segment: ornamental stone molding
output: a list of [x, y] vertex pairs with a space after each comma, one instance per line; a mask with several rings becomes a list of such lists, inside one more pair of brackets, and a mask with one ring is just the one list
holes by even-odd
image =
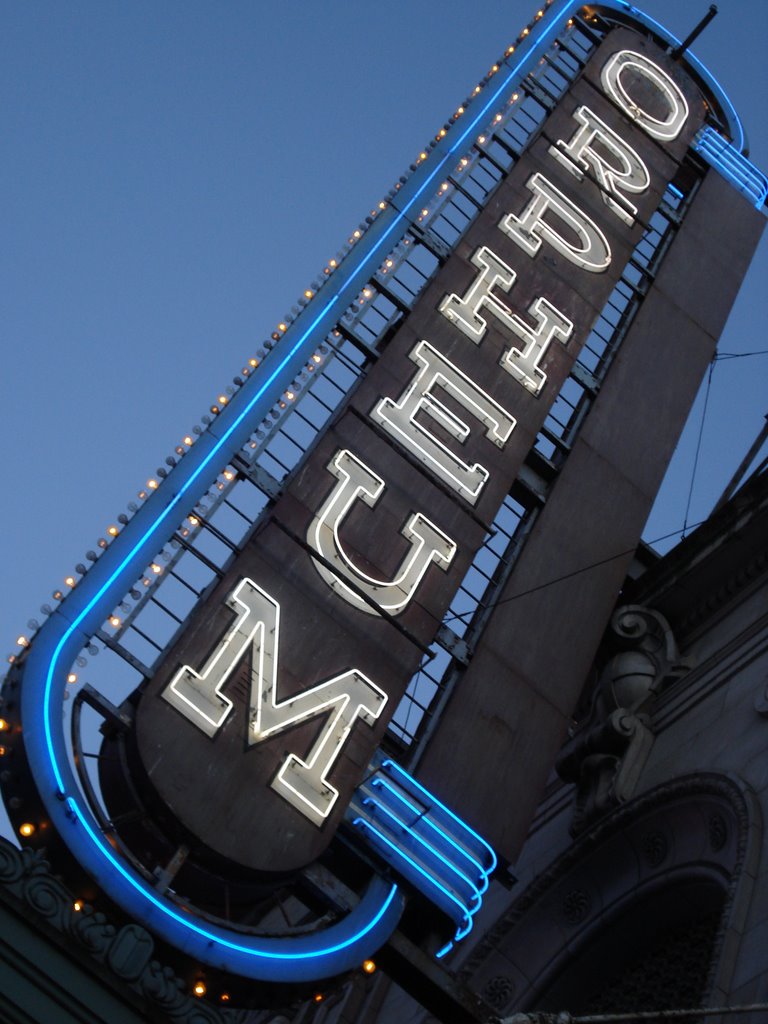
[[558, 773], [564, 780], [575, 784], [575, 805], [571, 831], [576, 836], [603, 814], [632, 797], [654, 740], [649, 713], [655, 698], [663, 689], [688, 671], [690, 665], [680, 656], [669, 624], [660, 613], [637, 604], [620, 607], [612, 616], [608, 644], [616, 650], [600, 674], [586, 719], [563, 747], [556, 765]]
[[722, 895], [722, 911], [715, 940], [707, 990], [727, 992], [734, 961], [720, 952], [738, 947], [762, 841], [762, 827], [759, 805], [751, 790], [736, 776], [702, 773], [670, 781], [615, 809], [582, 834], [528, 886], [497, 920], [461, 966], [460, 979], [478, 994], [493, 989], [496, 1009], [505, 1014], [535, 1006], [555, 976], [602, 932], [626, 912], [678, 884], [701, 881], [717, 885]]
[[692, 608], [678, 626], [680, 636], [698, 627], [732, 600], [753, 585], [768, 569], [768, 548], [758, 552], [747, 562], [727, 575], [718, 588], [707, 592], [706, 597]]
[[164, 965], [154, 958], [155, 944], [149, 932], [135, 922], [119, 926], [111, 922], [105, 914], [84, 903], [76, 903], [74, 897], [52, 873], [43, 852], [25, 848], [20, 850], [4, 840], [0, 840], [0, 888], [18, 903], [27, 920], [38, 920], [59, 934], [63, 944], [92, 959], [95, 979], [106, 969], [117, 982], [121, 982], [150, 1004], [172, 1024], [244, 1024], [248, 1011], [219, 1009], [191, 996], [187, 985], [170, 966]]

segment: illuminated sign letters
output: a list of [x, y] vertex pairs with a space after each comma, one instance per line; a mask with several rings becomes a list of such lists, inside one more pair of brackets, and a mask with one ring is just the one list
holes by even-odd
[[485, 425], [485, 436], [500, 449], [505, 445], [515, 426], [515, 419], [452, 363], [426, 341], [422, 339], [408, 356], [420, 368], [397, 403], [389, 398], [382, 399], [371, 412], [371, 417], [433, 471], [437, 477], [471, 503], [475, 503], [489, 475], [488, 470], [479, 464], [468, 465], [418, 419], [419, 414], [428, 415], [453, 438], [463, 444], [470, 433], [470, 427], [447, 407], [432, 391], [438, 386]]
[[[285, 490], [224, 572], [226, 581], [218, 592], [235, 620], [212, 639], [209, 628], [182, 658], [167, 657], [167, 670], [146, 688], [164, 707], [140, 715], [141, 758], [152, 783], [180, 821], [210, 849], [259, 870], [308, 864], [323, 851], [374, 750], [376, 737], [416, 669], [483, 537], [514, 479], [595, 319], [623, 271], [618, 255], [630, 252], [657, 206], [662, 175], [674, 175], [679, 155], [663, 153], [663, 143], [681, 133], [689, 111], [683, 94], [667, 73], [643, 55], [624, 48], [625, 32], [559, 106], [551, 139], [539, 132], [528, 155], [513, 165], [442, 270], [417, 299], [402, 328], [391, 334], [335, 416], [328, 432], [286, 481]], [[237, 808], [210, 823], [199, 807], [233, 779], [240, 788]], [[171, 706], [198, 732], [187, 745], [180, 733], [167, 743]], [[230, 817], [249, 830], [248, 850], [221, 829]], [[280, 659], [280, 695], [277, 699], [280, 604], [291, 611]], [[195, 789], [200, 759], [211, 749], [209, 777]], [[234, 726], [247, 718], [243, 744]], [[250, 656], [251, 679], [240, 665]]]
[[221, 691], [247, 649], [251, 648], [252, 658], [248, 741], [251, 746], [312, 718], [326, 714], [327, 719], [305, 760], [292, 753], [285, 757], [271, 786], [308, 819], [320, 826], [331, 810], [339, 794], [327, 779], [358, 717], [371, 726], [379, 716], [388, 700], [385, 692], [355, 668], [278, 703], [277, 698], [277, 668], [279, 637], [279, 604], [252, 581], [245, 578], [225, 602], [239, 613], [234, 625], [228, 630], [201, 675], [186, 665], [177, 673], [161, 695], [190, 721], [212, 738], [232, 712], [233, 704]]
[[509, 291], [517, 276], [489, 247], [483, 246], [473, 254], [470, 261], [481, 270], [462, 299], [454, 293], [445, 297], [438, 308], [445, 317], [472, 340], [478, 344], [487, 331], [487, 322], [479, 313], [484, 306], [499, 319], [502, 324], [525, 343], [524, 349], [512, 348], [504, 354], [500, 362], [504, 369], [525, 388], [535, 394], [540, 392], [547, 377], [539, 366], [553, 338], [565, 343], [573, 330], [573, 323], [543, 297], [535, 300], [528, 310], [536, 323], [534, 330], [490, 291], [494, 286], [501, 286], [504, 291]]
[[[531, 257], [537, 255], [543, 240], [547, 242], [558, 252], [575, 265], [590, 272], [599, 273], [607, 269], [611, 261], [611, 250], [603, 232], [581, 209], [541, 173], [535, 172], [525, 185], [534, 194], [521, 215], [508, 214], [499, 224], [500, 229], [517, 243]], [[551, 210], [577, 237], [580, 244], [576, 244], [560, 233], [554, 225], [544, 218]]]
[[524, 387], [534, 394], [540, 393], [546, 381], [546, 375], [540, 366], [552, 340], [556, 339], [565, 344], [573, 331], [573, 323], [545, 298], [539, 297], [531, 305], [528, 311], [536, 324], [535, 330], [531, 328], [518, 316], [513, 316], [513, 331], [526, 344], [522, 350], [514, 347], [505, 352], [500, 361], [501, 366]]
[[481, 316], [480, 311], [484, 306], [504, 324], [512, 330], [513, 318], [511, 311], [491, 290], [498, 286], [508, 293], [516, 278], [516, 272], [508, 266], [487, 246], [482, 246], [473, 253], [471, 261], [480, 271], [462, 298], [455, 294], [447, 295], [439, 305], [439, 311], [460, 330], [474, 342], [479, 343], [486, 333], [487, 327], [487, 320]]
[[[636, 122], [650, 137], [661, 141], [672, 141], [679, 135], [688, 117], [689, 109], [685, 98], [676, 83], [654, 62], [645, 55], [625, 49], [617, 52], [607, 61], [601, 72], [601, 82], [606, 92], [632, 120]], [[662, 103], [667, 109], [667, 117], [659, 118], [638, 104], [625, 86], [624, 75], [629, 70], [643, 78], [654, 86]]]
[[[633, 148], [586, 106], [580, 106], [573, 115], [580, 126], [567, 144], [560, 139], [548, 152], [580, 181], [587, 169], [594, 174], [602, 189], [603, 200], [616, 215], [628, 224], [633, 223], [637, 208], [628, 201], [622, 192], [643, 193], [649, 185], [650, 180], [647, 168]], [[605, 150], [615, 159], [615, 164], [606, 158]]]
[[[455, 539], [417, 508], [399, 505], [404, 553], [399, 561], [376, 530], [362, 531], [361, 506], [376, 508], [391, 485], [403, 492], [403, 448], [444, 490], [475, 507], [492, 475], [482, 455], [485, 440], [504, 452], [518, 421], [489, 391], [488, 316], [506, 337], [496, 366], [500, 393], [509, 394], [509, 377], [537, 399], [550, 387], [551, 345], [584, 340], [588, 327], [564, 315], [569, 289], [590, 295], [591, 306], [607, 293], [616, 274], [609, 240], [636, 227], [639, 203], [650, 191], [650, 169], [637, 149], [639, 132], [631, 145], [601, 107], [581, 102], [571, 114], [571, 129], [551, 145], [539, 146], [544, 158], [565, 171], [554, 178], [523, 166], [512, 176], [507, 194], [519, 197], [521, 184], [530, 195], [521, 212], [489, 215], [469, 258], [476, 272], [463, 293], [452, 291], [430, 309], [421, 339], [398, 355], [400, 370], [377, 373], [388, 354], [370, 371], [368, 396], [357, 409], [394, 441], [377, 458], [383, 473], [375, 472], [349, 440], [326, 452], [309, 479], [335, 479], [323, 500], [315, 500], [315, 486], [297, 502], [307, 512], [299, 527], [307, 543], [295, 565], [306, 566], [307, 555], [320, 579], [347, 607], [372, 617], [405, 615], [433, 566], [445, 573], [456, 568], [462, 534], [452, 520]], [[315, 826], [323, 826], [340, 794], [328, 779], [358, 719], [371, 727], [387, 705], [388, 695], [356, 667], [331, 676], [335, 647], [316, 672], [327, 680], [278, 701], [276, 690], [280, 611], [278, 602], [249, 578], [243, 578], [225, 600], [236, 616], [200, 672], [185, 664], [158, 693], [208, 738], [215, 738], [233, 712], [234, 702], [223, 690], [246, 653], [252, 657], [246, 746], [253, 746], [315, 718], [323, 720], [310, 741], [303, 732], [306, 757], [282, 749], [273, 768], [266, 762], [259, 777]], [[608, 97], [648, 136], [662, 142], [676, 138], [688, 118], [688, 104], [676, 83], [647, 56], [620, 48], [604, 61], [599, 78]], [[541, 253], [543, 242], [571, 265], [566, 276], [538, 270], [536, 292], [521, 280], [523, 272], [487, 245], [488, 229], [526, 266]], [[470, 375], [445, 354], [446, 342], [454, 343], [459, 361], [466, 338], [484, 372]], [[535, 413], [523, 398], [519, 414], [527, 432], [547, 413], [543, 401]], [[603, 201], [588, 215], [581, 198], [596, 186]], [[445, 606], [436, 607], [430, 590], [422, 608], [438, 618]], [[488, 462], [513, 478], [513, 467], [489, 456]], [[576, 185], [575, 197], [562, 192], [563, 177]], [[552, 283], [552, 295], [539, 293], [541, 280]], [[525, 298], [516, 304], [509, 298], [514, 288]], [[300, 660], [299, 679], [312, 662]], [[563, 362], [558, 360], [555, 381], [562, 379]], [[582, 271], [581, 279], [569, 285], [566, 278]], [[373, 564], [390, 566], [386, 571], [370, 569]]]
[[412, 513], [401, 531], [411, 546], [410, 553], [403, 559], [396, 577], [390, 581], [378, 580], [364, 573], [348, 556], [339, 537], [339, 527], [355, 502], [359, 499], [369, 506], [375, 505], [384, 490], [384, 481], [348, 450], [340, 450], [327, 467], [339, 481], [312, 522], [308, 535], [309, 544], [339, 571], [334, 573], [316, 559], [314, 563], [321, 576], [341, 597], [360, 610], [375, 614], [376, 609], [342, 581], [348, 579], [378, 606], [391, 614], [397, 614], [408, 604], [432, 561], [446, 570], [456, 551], [456, 544], [421, 513]]

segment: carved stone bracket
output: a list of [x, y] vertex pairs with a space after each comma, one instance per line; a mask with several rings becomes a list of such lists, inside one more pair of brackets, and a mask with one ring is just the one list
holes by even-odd
[[636, 604], [618, 608], [611, 620], [612, 638], [608, 641], [617, 649], [601, 673], [586, 720], [563, 748], [557, 763], [557, 771], [563, 779], [576, 784], [576, 800], [571, 832], [578, 835], [597, 818], [632, 797], [653, 743], [653, 736], [648, 712], [656, 696], [666, 685], [686, 672], [690, 666], [679, 654], [669, 624], [660, 613]]
[[626, 605], [616, 610], [611, 620], [611, 628], [619, 642], [623, 642], [624, 649], [613, 658], [613, 686], [617, 705], [635, 708], [648, 697], [656, 696], [661, 690], [690, 669], [690, 662], [680, 656], [670, 625], [660, 612], [637, 605]]

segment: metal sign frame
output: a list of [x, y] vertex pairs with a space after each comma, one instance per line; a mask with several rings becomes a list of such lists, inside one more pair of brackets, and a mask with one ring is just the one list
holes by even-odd
[[[250, 978], [291, 981], [334, 975], [360, 962], [364, 955], [382, 944], [395, 927], [402, 909], [402, 897], [395, 884], [374, 878], [364, 899], [344, 920], [319, 934], [284, 940], [255, 939], [193, 919], [153, 890], [141, 875], [117, 856], [87, 805], [69, 761], [67, 741], [59, 725], [59, 709], [70, 668], [78, 654], [186, 515], [217, 479], [222, 467], [235, 457], [328, 332], [366, 284], [389, 251], [417, 219], [417, 211], [465, 149], [494, 106], [504, 101], [521, 77], [535, 65], [553, 35], [581, 4], [572, 0], [546, 5], [546, 13], [488, 84], [488, 91], [466, 110], [460, 123], [436, 142], [390, 202], [379, 213], [332, 277], [325, 283], [248, 380], [122, 530], [80, 582], [44, 623], [24, 657], [21, 708], [25, 753], [51, 822], [77, 859], [109, 896], [173, 945], [201, 961]], [[720, 106], [736, 150], [744, 148], [744, 135], [737, 114], [716, 81], [690, 54], [685, 57]], [[679, 41], [624, 0], [608, 0], [599, 6], [647, 26], [673, 46]]]

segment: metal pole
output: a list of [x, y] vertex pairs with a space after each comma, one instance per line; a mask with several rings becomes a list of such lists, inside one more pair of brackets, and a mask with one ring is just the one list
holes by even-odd
[[695, 27], [682, 43], [672, 51], [671, 56], [674, 60], [678, 60], [686, 50], [701, 33], [718, 12], [717, 6], [712, 3], [707, 13]]

